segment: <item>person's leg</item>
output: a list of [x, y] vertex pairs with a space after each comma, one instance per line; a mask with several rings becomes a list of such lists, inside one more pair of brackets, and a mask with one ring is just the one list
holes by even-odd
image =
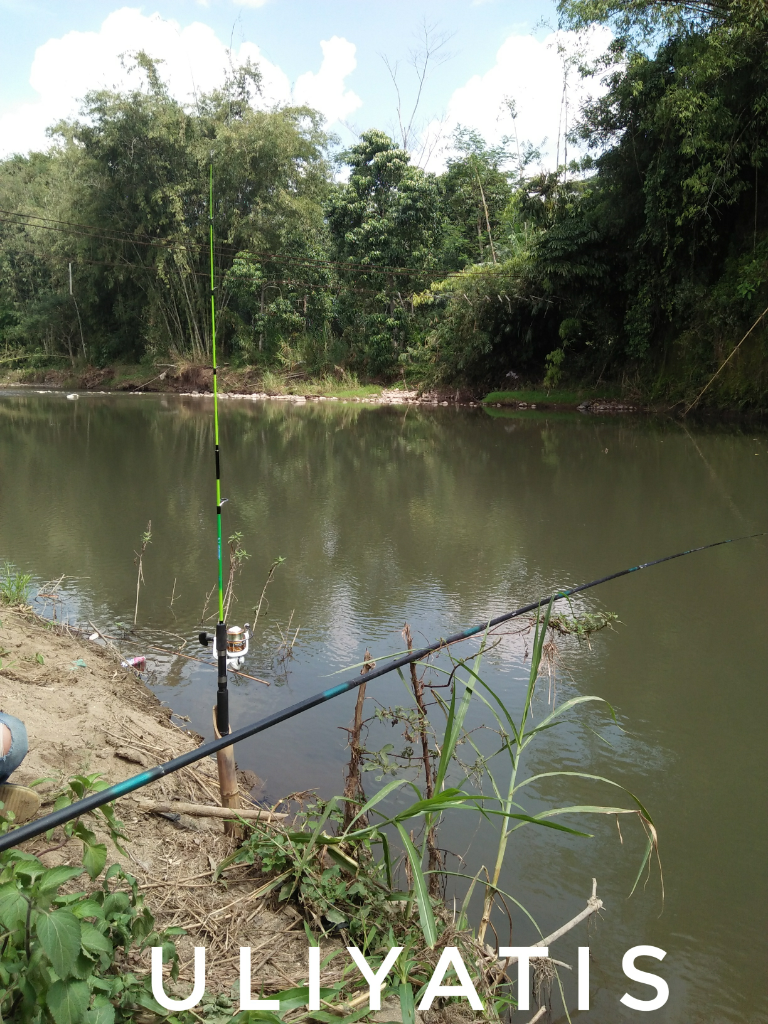
[[18, 768], [28, 751], [28, 739], [24, 723], [10, 714], [0, 711], [0, 783], [5, 782], [13, 772]]
[[40, 806], [40, 800], [37, 794], [29, 787], [13, 784], [6, 781], [13, 772], [18, 768], [28, 751], [28, 739], [24, 723], [10, 714], [0, 711], [0, 801], [3, 805], [0, 809], [0, 817], [6, 817], [5, 812], [13, 811], [15, 824], [30, 819]]

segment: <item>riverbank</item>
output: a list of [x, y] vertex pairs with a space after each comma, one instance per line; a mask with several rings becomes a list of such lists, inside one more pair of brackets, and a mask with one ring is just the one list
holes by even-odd
[[[115, 862], [134, 877], [159, 929], [183, 927], [176, 941], [181, 961], [180, 992], [192, 979], [193, 947], [206, 946], [208, 992], [228, 997], [237, 971], [238, 946], [269, 946], [270, 952], [257, 974], [267, 990], [285, 989], [285, 974], [296, 979], [306, 970], [306, 941], [299, 914], [286, 904], [275, 910], [257, 895], [263, 874], [251, 865], [232, 866], [216, 881], [215, 869], [235, 849], [221, 819], [174, 812], [176, 802], [207, 805], [219, 804], [215, 759], [205, 759], [115, 802], [115, 815], [122, 824], [124, 855], [113, 845], [103, 819], [88, 815], [83, 821], [107, 847], [107, 866]], [[35, 785], [43, 803], [36, 817], [49, 813], [58, 799], [74, 796], [67, 782], [74, 777], [96, 775], [112, 784], [197, 746], [201, 739], [152, 694], [135, 671], [121, 667], [118, 652], [100, 640], [90, 640], [22, 609], [0, 606], [0, 707], [26, 722], [30, 751], [11, 781]], [[58, 829], [22, 845], [48, 868], [82, 863], [82, 842]], [[242, 807], [255, 807], [250, 792], [259, 784], [253, 773], [238, 772]], [[149, 972], [149, 952], [133, 955], [128, 967], [143, 974]], [[64, 888], [69, 891], [81, 891], [88, 876], [79, 876]], [[149, 808], [152, 802], [172, 805], [163, 815]], [[102, 873], [92, 883], [94, 890], [102, 887]]]
[[[206, 994], [193, 1011], [173, 1014], [178, 1024], [223, 1024], [238, 1013], [240, 947], [250, 947], [252, 991], [278, 996], [284, 1014], [300, 1008], [307, 1003], [308, 945], [323, 940], [322, 995], [325, 1009], [314, 1020], [404, 1021], [398, 986], [391, 981], [380, 1011], [366, 1012], [369, 993], [364, 980], [350, 971], [344, 950], [350, 919], [338, 926], [338, 906], [371, 918], [368, 925], [378, 931], [377, 914], [386, 916], [389, 928], [410, 935], [409, 971], [419, 977], [434, 970], [443, 945], [456, 944], [480, 977], [474, 982], [490, 1003], [480, 1016], [463, 1003], [414, 1013], [412, 994], [407, 1002], [413, 1024], [468, 1024], [479, 1019], [496, 1021], [490, 985], [509, 981], [497, 965], [497, 955], [435, 902], [434, 913], [443, 933], [429, 949], [420, 940], [419, 915], [398, 912], [405, 902], [402, 893], [383, 893], [380, 882], [370, 883], [365, 859], [357, 861], [339, 846], [333, 859], [308, 831], [279, 813], [256, 807], [251, 798], [253, 775], [237, 771], [245, 818], [261, 815], [246, 839], [225, 835], [220, 816], [188, 816], [185, 809], [218, 803], [215, 761], [208, 758], [114, 802], [115, 824], [124, 852], [112, 841], [105, 819], [88, 814], [81, 824], [94, 832], [90, 841], [107, 845], [107, 861], [88, 875], [83, 871], [82, 831], [68, 835], [61, 827], [18, 846], [56, 876], [59, 902], [81, 920], [98, 919], [105, 892], [122, 893], [144, 917], [136, 936], [121, 953], [90, 924], [86, 940], [114, 960], [101, 962], [107, 977], [128, 977], [131, 1003], [110, 999], [119, 1014], [108, 1019], [153, 1024], [168, 1018], [150, 996], [150, 946], [174, 941], [180, 966], [175, 978], [164, 968], [165, 994], [185, 999], [194, 980], [195, 947], [205, 947]], [[99, 633], [82, 634], [34, 614], [29, 607], [0, 607], [0, 707], [26, 722], [30, 750], [12, 781], [35, 787], [42, 800], [38, 818], [77, 795], [74, 786], [101, 781], [114, 783], [197, 746], [202, 737], [178, 723], [172, 710], [159, 702], [135, 672], [121, 664], [119, 653]], [[306, 904], [303, 912], [279, 890], [300, 858], [300, 900]], [[591, 902], [566, 931], [603, 906], [593, 895]], [[53, 1006], [51, 992], [33, 980], [34, 991]], [[347, 881], [333, 867], [340, 856], [347, 868]], [[302, 804], [314, 796], [309, 792], [287, 797]], [[323, 915], [311, 914], [312, 905], [328, 907]], [[275, 845], [270, 863], [266, 861], [268, 846]], [[310, 844], [294, 842], [303, 835]]]
[[[416, 381], [362, 381], [346, 371], [313, 377], [300, 372], [278, 372], [247, 366], [234, 368], [225, 364], [218, 369], [219, 396], [223, 398], [303, 402], [334, 401], [384, 405], [452, 406], [567, 411], [595, 414], [639, 413], [677, 416], [685, 412], [685, 404], [654, 401], [637, 389], [613, 384], [577, 385], [547, 390], [534, 384], [522, 385], [518, 389], [487, 391], [462, 387], [435, 389]], [[211, 367], [193, 363], [165, 364], [141, 364], [122, 364], [101, 368], [89, 365], [0, 368], [0, 387], [106, 393], [164, 393], [198, 397], [212, 394], [212, 372]], [[697, 419], [759, 419], [765, 413], [761, 410], [732, 407], [705, 408], [696, 410]]]
[[[625, 395], [616, 387], [583, 387], [567, 390], [532, 389], [486, 393], [462, 388], [436, 390], [411, 382], [361, 382], [356, 376], [345, 372], [313, 378], [301, 373], [261, 371], [254, 367], [232, 368], [224, 365], [217, 371], [220, 397], [302, 402], [323, 401], [347, 401], [374, 404], [400, 404], [481, 406], [610, 412], [661, 411], [648, 409], [637, 394]], [[7, 370], [0, 378], [0, 386], [93, 392], [153, 393], [172, 393], [198, 397], [212, 394], [212, 369], [198, 364], [158, 364], [154, 366], [128, 365], [100, 368], [90, 366]]]

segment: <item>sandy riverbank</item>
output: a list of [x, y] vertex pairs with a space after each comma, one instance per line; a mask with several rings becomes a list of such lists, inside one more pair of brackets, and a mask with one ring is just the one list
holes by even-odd
[[[99, 773], [112, 784], [199, 745], [200, 737], [176, 724], [170, 708], [163, 706], [133, 671], [122, 668], [117, 653], [107, 646], [81, 638], [26, 611], [0, 606], [0, 708], [24, 720], [29, 736], [29, 753], [11, 781], [25, 783], [47, 779], [36, 788], [44, 801], [37, 817], [52, 810], [54, 799], [72, 775]], [[137, 878], [159, 927], [183, 926], [188, 934], [177, 942], [184, 965], [181, 980], [191, 980], [192, 947], [203, 944], [208, 951], [208, 990], [228, 994], [238, 972], [238, 947], [266, 944], [270, 954], [258, 971], [266, 990], [286, 988], [286, 976], [297, 976], [306, 962], [306, 939], [298, 914], [289, 908], [276, 913], [251, 895], [259, 888], [260, 874], [254, 867], [228, 869], [225, 878], [214, 884], [213, 869], [232, 849], [232, 840], [224, 834], [222, 819], [176, 815], [163, 817], [141, 806], [148, 800], [219, 804], [215, 760], [206, 759], [116, 802], [116, 815], [125, 825], [127, 857], [120, 855], [90, 815], [86, 822], [109, 847], [107, 864], [119, 862]], [[23, 846], [49, 866], [80, 863], [82, 844], [57, 830], [51, 838], [41, 836]], [[239, 773], [243, 806], [248, 806], [253, 775]], [[73, 884], [83, 889], [82, 877]]]

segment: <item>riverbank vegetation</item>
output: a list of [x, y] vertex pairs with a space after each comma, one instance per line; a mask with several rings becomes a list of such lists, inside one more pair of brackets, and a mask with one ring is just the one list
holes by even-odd
[[147, 379], [178, 360], [204, 365], [211, 357], [207, 271], [207, 170], [213, 153], [218, 325], [222, 357], [232, 368], [251, 366], [256, 378], [305, 380], [357, 374], [362, 380], [479, 393], [528, 386], [552, 388], [596, 385], [667, 403], [692, 401], [738, 346], [738, 350], [701, 399], [702, 406], [763, 407], [768, 379], [768, 188], [763, 184], [768, 146], [768, 12], [757, 0], [666, 3], [659, 0], [559, 0], [561, 27], [577, 30], [608, 22], [615, 35], [609, 51], [591, 67], [580, 66], [577, 53], [564, 58], [564, 72], [604, 81], [605, 91], [582, 109], [569, 137], [584, 156], [543, 171], [534, 148], [516, 137], [514, 96], [502, 113], [509, 130], [502, 144], [491, 146], [469, 125], [455, 130], [442, 174], [428, 173], [381, 130], [368, 130], [341, 154], [315, 111], [307, 107], [257, 108], [261, 73], [252, 65], [232, 69], [224, 85], [186, 109], [170, 96], [151, 54], [134, 54], [135, 89], [87, 94], [79, 118], [52, 126], [53, 149], [0, 162], [0, 369], [33, 375], [49, 365], [144, 363]]
[[[355, 945], [376, 971], [393, 945], [402, 949], [381, 993], [407, 1024], [416, 1024], [416, 1009], [445, 947], [458, 947], [485, 1010], [479, 1014], [442, 996], [422, 1019], [434, 1024], [465, 1019], [498, 1020], [520, 1001], [514, 963], [500, 961], [490, 937], [512, 928], [513, 916], [537, 937], [530, 944], [548, 947], [603, 907], [593, 887], [582, 912], [547, 935], [515, 896], [500, 886], [501, 868], [521, 828], [536, 827], [583, 838], [582, 823], [592, 815], [636, 817], [648, 837], [637, 878], [655, 855], [656, 835], [650, 815], [639, 800], [612, 779], [575, 770], [522, 771], [535, 741], [588, 705], [614, 712], [599, 697], [579, 696], [559, 701], [552, 682], [555, 636], [571, 636], [577, 644], [615, 619], [613, 615], [584, 615], [574, 608], [554, 619], [546, 608], [536, 620], [517, 624], [516, 635], [530, 637], [530, 671], [518, 715], [482, 681], [481, 661], [503, 638], [489, 633], [473, 657], [413, 665], [403, 676], [405, 705], [364, 714], [365, 686], [359, 689], [344, 795], [325, 800], [309, 792], [287, 798], [302, 807], [297, 816], [243, 813], [244, 841], [234, 846], [209, 817], [191, 821], [178, 797], [200, 801], [214, 769], [202, 763], [143, 790], [163, 802], [136, 795], [0, 856], [0, 974], [2, 1019], [104, 1024], [132, 1020], [284, 1021], [317, 1020], [343, 1024], [369, 1017], [367, 984], [343, 948]], [[154, 698], [125, 673], [115, 685], [114, 651], [90, 643], [81, 668], [55, 687], [46, 712], [51, 716], [87, 678], [90, 704], [97, 706], [104, 686], [115, 687], [107, 720], [88, 713], [70, 720], [70, 740], [90, 740], [93, 757], [101, 741], [112, 744], [111, 756], [145, 766], [193, 740], [173, 726]], [[35, 780], [47, 804], [60, 807], [105, 784], [100, 773], [66, 775], [74, 765], [38, 742], [44, 709], [21, 706], [5, 693], [3, 703], [26, 717], [32, 741], [29, 770], [45, 769], [47, 777]], [[5, 606], [4, 629], [23, 659], [27, 647], [46, 652], [24, 669], [26, 682], [55, 678], [57, 663], [86, 645], [65, 629]], [[154, 999], [149, 981], [149, 947], [163, 945], [168, 993], [187, 995], [192, 977], [192, 946], [207, 946], [209, 993], [195, 1012], [166, 1014]], [[462, 811], [486, 820], [497, 837], [487, 865], [461, 859], [453, 871], [439, 838], [441, 820]], [[252, 946], [255, 987], [281, 1001], [280, 1013], [237, 1014], [236, 945]], [[570, 985], [561, 985], [552, 954], [533, 960], [532, 985], [539, 1006], [569, 1000]], [[307, 945], [321, 945], [322, 1010], [308, 1012]], [[576, 786], [621, 793], [619, 804], [562, 803], [564, 790]], [[367, 749], [365, 739], [377, 726], [402, 729], [405, 747]], [[361, 776], [372, 770], [381, 772], [375, 794], [366, 797]], [[129, 713], [115, 726], [115, 708]], [[450, 910], [446, 890], [457, 895]], [[362, 674], [373, 665], [367, 652]]]

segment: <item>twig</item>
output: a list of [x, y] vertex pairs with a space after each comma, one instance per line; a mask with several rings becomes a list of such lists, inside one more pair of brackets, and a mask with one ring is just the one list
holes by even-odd
[[[532, 944], [533, 947], [547, 947], [596, 912], [603, 908], [604, 904], [596, 895], [596, 879], [593, 878], [592, 896], [587, 900], [587, 906], [578, 915], [550, 934]], [[504, 960], [505, 966], [517, 963], [518, 957], [511, 957]]]
[[[430, 800], [434, 794], [434, 784], [432, 759], [429, 748], [429, 739], [427, 729], [427, 712], [424, 700], [424, 689], [423, 678], [419, 679], [415, 664], [411, 661], [410, 670], [412, 687], [419, 714], [419, 722], [418, 729], [422, 746], [422, 753], [425, 775], [426, 797]], [[443, 865], [436, 841], [436, 830], [434, 822], [429, 822], [427, 833], [428, 862], [430, 873], [429, 882], [430, 894], [437, 897], [440, 890], [440, 879], [439, 870]], [[402, 632], [409, 651], [413, 650], [413, 642], [410, 627], [407, 622]]]
[[545, 1006], [541, 1006], [534, 1016], [527, 1024], [534, 1024], [540, 1020], [545, 1014], [547, 1009], [546, 1004]]
[[593, 885], [592, 894], [587, 903], [586, 908], [568, 922], [552, 933], [532, 945], [536, 946], [548, 946], [596, 912], [603, 908], [604, 904], [596, 895], [596, 879], [593, 878]]
[[266, 590], [273, 578], [277, 568], [285, 559], [279, 556], [278, 558], [274, 560], [271, 566], [266, 580], [257, 606], [252, 609], [255, 614], [253, 625], [255, 627], [258, 621], [263, 601], [265, 600]]
[[144, 582], [143, 573], [143, 556], [149, 543], [151, 543], [151, 520], [149, 520], [146, 530], [142, 537], [142, 544], [140, 552], [135, 552], [136, 558], [134, 564], [138, 564], [138, 568], [134, 622], [134, 626], [136, 625], [138, 610], [140, 583]]

